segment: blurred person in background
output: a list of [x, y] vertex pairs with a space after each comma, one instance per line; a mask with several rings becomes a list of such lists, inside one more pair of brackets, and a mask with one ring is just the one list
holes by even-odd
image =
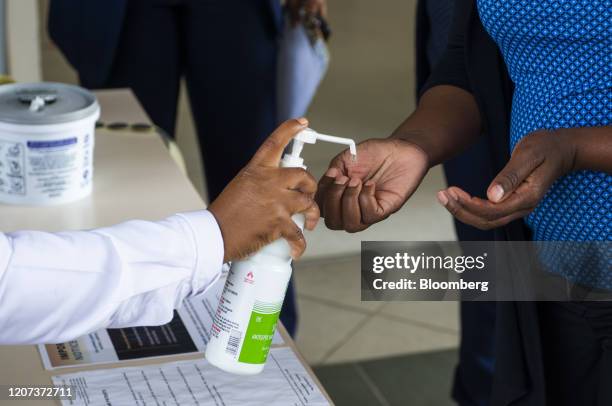
[[[249, 160], [265, 138], [277, 126], [276, 73], [279, 35], [281, 31], [282, 11], [280, 0], [51, 0], [48, 21], [50, 36], [76, 70], [83, 86], [92, 89], [129, 87], [133, 91], [154, 123], [172, 137], [175, 133], [180, 80], [185, 79], [198, 137], [206, 178], [209, 201], [214, 201], [229, 182]], [[294, 22], [303, 14], [325, 14], [325, 0], [293, 0], [286, 2]], [[288, 293], [281, 317], [290, 333], [296, 332], [296, 313], [292, 287]]]
[[[494, 364], [494, 343], [496, 304], [492, 302], [475, 302], [466, 300], [460, 303], [461, 339], [459, 354], [459, 363], [456, 370], [452, 397], [462, 406], [488, 406], [491, 393]], [[420, 0], [417, 7], [417, 42], [416, 47], [417, 57], [416, 61], [417, 71], [417, 96], [421, 93], [434, 67], [441, 59], [446, 49], [453, 20], [454, 0]], [[487, 136], [482, 138], [464, 152], [443, 164], [447, 184], [458, 186], [473, 196], [485, 197], [487, 188], [494, 176]], [[492, 230], [482, 230], [454, 219], [454, 225], [459, 241], [492, 241], [496, 238]], [[467, 245], [462, 249], [469, 250], [471, 246]]]

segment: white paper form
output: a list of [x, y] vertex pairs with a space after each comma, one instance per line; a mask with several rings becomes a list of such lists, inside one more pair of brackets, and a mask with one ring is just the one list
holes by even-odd
[[[41, 345], [39, 349], [45, 368], [49, 370], [65, 367], [70, 367], [156, 357], [170, 356], [198, 352], [204, 352], [209, 339], [209, 333], [217, 306], [225, 283], [225, 276], [207, 290], [204, 294], [187, 299], [168, 325], [157, 327], [141, 327], [106, 330], [100, 330], [66, 343]], [[282, 337], [277, 330], [271, 343], [276, 346], [286, 345]]]
[[120, 406], [129, 405], [223, 406], [321, 406], [330, 404], [290, 347], [274, 348], [270, 352], [268, 362], [262, 374], [252, 376], [243, 376], [226, 373], [214, 367], [204, 360], [194, 361], [184, 361], [145, 366], [81, 372], [52, 377], [55, 385], [72, 385], [76, 396], [74, 400], [62, 400], [63, 405], [85, 406], [94, 405]]

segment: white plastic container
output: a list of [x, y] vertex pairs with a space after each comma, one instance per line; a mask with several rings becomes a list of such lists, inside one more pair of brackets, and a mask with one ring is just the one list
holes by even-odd
[[100, 109], [94, 94], [80, 87], [56, 83], [33, 83], [0, 86], [0, 202], [21, 205], [51, 205], [72, 202], [88, 196], [92, 190], [93, 160], [95, 124], [100, 115]]
[[[211, 330], [211, 337], [206, 349], [206, 359], [213, 365], [227, 372], [245, 375], [251, 375], [259, 373], [263, 370], [268, 354], [292, 271], [291, 249], [286, 240], [280, 239], [265, 247], [257, 253], [246, 260], [233, 262], [215, 316]], [[303, 160], [300, 156], [305, 142], [313, 144], [318, 140], [349, 145], [352, 154], [356, 157], [356, 146], [353, 140], [319, 134], [307, 128], [294, 138], [291, 154], [285, 154], [280, 167], [303, 167]], [[293, 220], [303, 230], [305, 219], [303, 215], [294, 215]]]

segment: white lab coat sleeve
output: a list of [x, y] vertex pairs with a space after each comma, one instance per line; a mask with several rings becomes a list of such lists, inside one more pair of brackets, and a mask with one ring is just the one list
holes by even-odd
[[101, 328], [114, 327], [160, 325], [170, 321], [174, 311], [186, 297], [202, 293], [217, 280], [221, 273], [224, 253], [222, 236], [218, 224], [210, 212], [203, 211], [176, 215], [159, 222], [131, 221], [108, 228], [86, 231], [51, 233], [28, 231], [0, 235], [0, 344], [55, 343], [67, 341]]

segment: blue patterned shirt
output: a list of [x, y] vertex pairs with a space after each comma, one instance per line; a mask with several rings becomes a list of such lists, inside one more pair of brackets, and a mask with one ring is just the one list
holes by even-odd
[[[607, 126], [612, 123], [612, 64], [612, 1], [606, 0], [478, 0], [478, 10], [484, 27], [500, 47], [515, 87], [512, 109], [510, 144], [512, 150], [524, 136], [541, 129]], [[536, 241], [609, 241], [604, 243], [574, 244], [569, 250], [567, 246], [548, 245], [541, 248], [540, 259], [548, 269], [584, 286], [612, 289], [612, 277], [610, 251], [612, 208], [612, 176], [602, 172], [580, 171], [564, 176], [554, 184], [537, 207], [526, 219]]]
[[[512, 150], [522, 138], [535, 130], [580, 127], [606, 126], [612, 123], [612, 76], [611, 72], [612, 38], [612, 2], [608, 0], [478, 0], [478, 9], [483, 25], [499, 46], [516, 87], [512, 106], [511, 145]], [[600, 172], [582, 171], [567, 175], [556, 182], [533, 213], [526, 220], [533, 231], [535, 240], [592, 241], [611, 241], [611, 208], [612, 176]]]

